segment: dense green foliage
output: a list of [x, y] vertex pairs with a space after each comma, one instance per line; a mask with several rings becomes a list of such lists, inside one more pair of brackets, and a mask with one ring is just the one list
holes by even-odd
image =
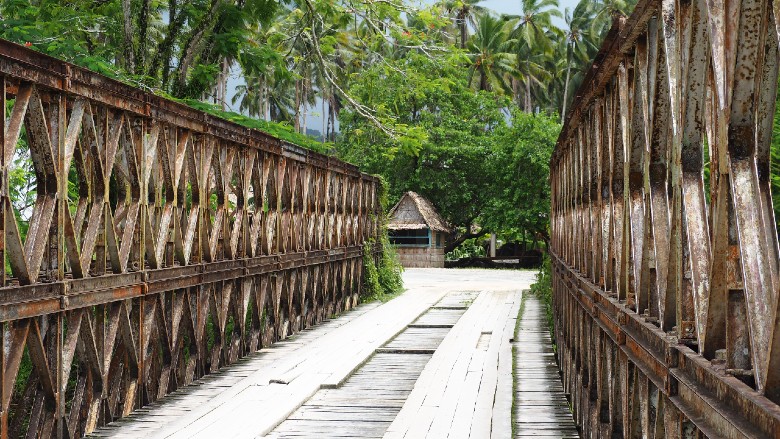
[[395, 249], [390, 245], [387, 233], [383, 233], [380, 244], [382, 248], [382, 251], [379, 262], [377, 265], [379, 277], [379, 284], [384, 294], [380, 299], [385, 300], [390, 297], [403, 291], [403, 281], [401, 275], [403, 269]]
[[523, 230], [546, 238], [549, 206], [548, 162], [560, 128], [554, 118], [541, 114], [534, 115], [522, 112], [508, 98], [489, 91], [475, 90], [469, 86], [469, 72], [458, 65], [466, 56], [453, 47], [447, 60], [436, 60], [411, 51], [401, 58], [369, 68], [351, 82], [350, 92], [380, 113], [419, 133], [418, 142], [408, 143], [388, 136], [364, 117], [346, 109], [341, 114], [341, 135], [337, 148], [340, 155], [371, 173], [381, 174], [388, 182], [390, 199], [397, 200], [406, 190], [413, 190], [433, 200], [440, 212], [449, 222], [462, 230], [464, 239], [481, 232], [497, 232], [509, 239], [517, 239]]
[[552, 295], [552, 285], [551, 264], [549, 256], [545, 255], [542, 265], [537, 275], [537, 278], [535, 283], [531, 285], [530, 293], [539, 299], [543, 304], [549, 329], [554, 341], [555, 337], [553, 322]]
[[25, 44], [35, 49], [113, 76], [167, 92], [177, 97], [202, 97], [223, 72], [225, 60], [236, 60], [249, 68], [269, 58], [264, 48], [248, 43], [254, 29], [269, 22], [278, 8], [278, 2], [273, 0], [168, 0], [108, 0], [96, 2], [88, 0], [5, 0], [0, 7], [0, 34], [4, 38]]
[[374, 246], [372, 242], [365, 242], [363, 250], [364, 283], [363, 294], [366, 300], [370, 300], [384, 294], [384, 293], [379, 281], [379, 275], [373, 252], [373, 248]]
[[[289, 123], [296, 131], [306, 133], [308, 114], [315, 113], [314, 105], [321, 102], [325, 138], [335, 139], [337, 117], [345, 106], [369, 120], [387, 135], [415, 147], [421, 134], [349, 93], [351, 78], [371, 66], [416, 52], [469, 71], [469, 85], [513, 98], [527, 112], [537, 109], [562, 114], [611, 19], [612, 12], [628, 12], [634, 0], [582, 0], [572, 13], [557, 10], [557, 0], [522, 0], [515, 15], [498, 17], [475, 0], [441, 0], [422, 10], [405, 1], [391, 2], [314, 0], [41, 0], [5, 0], [0, 3], [0, 36], [167, 96], [213, 101], [223, 109], [233, 105], [242, 113], [262, 119]], [[569, 29], [560, 29], [552, 24], [551, 18], [564, 15]], [[235, 96], [228, 91], [228, 79], [240, 77]], [[464, 50], [463, 60], [448, 55], [454, 45]]]
[[464, 258], [481, 258], [486, 256], [487, 254], [486, 248], [479, 244], [478, 239], [465, 239], [458, 247], [445, 254], [446, 260], [451, 261], [455, 261]]
[[[386, 227], [386, 216], [381, 214], [379, 227], [381, 228], [380, 239], [378, 243], [372, 239], [364, 244], [363, 254], [364, 276], [363, 300], [370, 301], [376, 300], [387, 301], [403, 291], [403, 283], [401, 275], [403, 268], [400, 263], [399, 258], [394, 248], [389, 242]], [[380, 181], [378, 197], [383, 213], [388, 210], [387, 184], [380, 175]], [[377, 246], [381, 249], [381, 253], [377, 258], [373, 251]]]
[[405, 190], [417, 190], [433, 199], [443, 214], [453, 223], [466, 225], [472, 223], [479, 215], [484, 205], [482, 198], [488, 187], [491, 176], [484, 173], [475, 172], [489, 154], [492, 145], [491, 137], [496, 127], [506, 124], [499, 103], [510, 104], [505, 100], [496, 101], [488, 92], [475, 92], [466, 85], [466, 73], [453, 62], [441, 63], [411, 51], [405, 58], [369, 68], [354, 81], [350, 90], [380, 112], [419, 133], [418, 142], [411, 144], [389, 137], [363, 117], [348, 110], [342, 111], [341, 124], [342, 136], [338, 146], [339, 154], [347, 160], [356, 163], [369, 172], [383, 175], [388, 182], [390, 199], [397, 200]]
[[547, 241], [550, 204], [549, 161], [561, 127], [549, 117], [529, 114], [516, 110], [512, 114], [511, 123], [499, 132], [497, 142], [486, 163], [486, 170], [494, 180], [491, 200], [481, 220], [483, 226], [510, 239], [519, 240], [524, 231], [537, 236], [543, 240]]
[[[341, 157], [387, 179], [390, 202], [396, 200], [404, 190], [415, 190], [432, 199], [446, 219], [460, 230], [458, 242], [496, 231], [505, 240], [546, 240], [549, 203], [547, 162], [560, 126], [555, 122], [568, 104], [615, 12], [629, 13], [634, 0], [582, 0], [573, 11], [558, 11], [557, 0], [521, 0], [514, 15], [500, 16], [481, 6], [479, 0], [441, 0], [420, 9], [407, 2], [308, 0], [32, 0], [6, 0], [0, 3], [0, 36], [90, 68], [243, 125], [264, 130], [287, 141], [325, 153], [338, 153]], [[323, 137], [333, 142], [322, 144], [303, 135], [315, 105], [322, 105]], [[26, 195], [34, 192], [23, 188], [29, 167], [22, 163], [10, 175]], [[235, 95], [228, 91], [228, 79], [239, 77]], [[554, 17], [565, 18], [567, 29], [554, 26]]]
[[[634, 2], [605, 2], [582, 0], [574, 10], [560, 14], [555, 0], [522, 0], [516, 16], [497, 16], [472, 0], [439, 2], [419, 21], [414, 14], [408, 22], [430, 46], [447, 48], [443, 51], [397, 50], [382, 62], [363, 66], [359, 73], [348, 76], [348, 94], [374, 111], [373, 116], [401, 128], [402, 135], [394, 135], [361, 112], [347, 107], [340, 113], [341, 137], [336, 141], [339, 155], [373, 173], [382, 174], [388, 182], [391, 200], [397, 200], [404, 191], [414, 190], [432, 200], [442, 214], [460, 233], [446, 250], [488, 233], [497, 233], [502, 241], [543, 242], [548, 240], [549, 195], [548, 164], [560, 127], [555, 121], [565, 109], [611, 22], [612, 12], [629, 12]], [[564, 17], [569, 29], [555, 28], [552, 17]], [[446, 18], [443, 25], [430, 17]], [[428, 23], [428, 29], [418, 23]]]
[[403, 282], [401, 276], [403, 270], [396, 253], [392, 246], [390, 246], [385, 234], [381, 244], [383, 250], [380, 256], [376, 259], [373, 252], [375, 244], [373, 241], [364, 243], [363, 259], [364, 271], [364, 286], [362, 294], [362, 300], [367, 301], [379, 300], [384, 302], [387, 301], [403, 291]]

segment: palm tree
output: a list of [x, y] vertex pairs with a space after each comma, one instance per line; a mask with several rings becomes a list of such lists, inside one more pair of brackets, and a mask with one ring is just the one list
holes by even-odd
[[253, 57], [241, 58], [242, 75], [245, 83], [236, 87], [236, 92], [232, 99], [232, 104], [239, 102], [239, 111], [246, 114], [266, 120], [280, 122], [294, 123], [292, 115], [295, 111], [295, 81], [289, 54], [290, 50], [287, 44], [286, 31], [285, 27], [290, 12], [285, 8], [280, 8], [275, 15], [272, 24], [260, 26], [253, 29], [250, 35], [251, 45], [255, 47], [272, 47], [275, 55], [271, 56], [266, 55], [261, 63]]
[[550, 48], [543, 50], [532, 50], [522, 46], [517, 50], [522, 56], [517, 58], [513, 91], [519, 104], [521, 99], [520, 85], [523, 84], [522, 99], [522, 109], [527, 112], [532, 112], [534, 108], [548, 101], [551, 93], [555, 92], [550, 87], [555, 71], [554, 67], [556, 60], [554, 51]]
[[264, 106], [264, 89], [265, 85], [263, 80], [259, 76], [253, 75], [244, 75], [245, 83], [236, 86], [236, 92], [231, 101], [234, 106], [240, 99], [239, 108], [239, 112], [254, 117], [265, 118]]
[[465, 49], [467, 45], [468, 36], [468, 28], [469, 24], [476, 28], [479, 17], [487, 13], [487, 9], [478, 5], [483, 0], [447, 0], [442, 2], [442, 5], [448, 13], [454, 14], [455, 18], [455, 22], [458, 28], [460, 35], [460, 48]]
[[[549, 77], [546, 81], [545, 87], [536, 88], [534, 95], [535, 101], [549, 112], [560, 112], [562, 107], [563, 97], [565, 93], [565, 83], [567, 75], [568, 64], [565, 57], [566, 49], [565, 40], [559, 39], [556, 43], [553, 56], [546, 58], [543, 67], [545, 71], [549, 73]], [[573, 85], [574, 81], [571, 77], [577, 77], [574, 67], [569, 81]]]
[[532, 100], [532, 88], [534, 83], [541, 83], [543, 78], [537, 66], [541, 65], [545, 54], [552, 55], [553, 40], [560, 30], [552, 24], [552, 17], [561, 17], [557, 0], [522, 0], [522, 14], [518, 16], [507, 16], [506, 19], [511, 20], [515, 27], [511, 36], [515, 43], [518, 64], [519, 80], [523, 82], [524, 88], [524, 109], [527, 113], [533, 110]]
[[513, 41], [507, 39], [510, 29], [510, 23], [487, 14], [483, 14], [479, 19], [476, 26], [476, 31], [469, 43], [469, 49], [472, 66], [469, 83], [474, 83], [474, 75], [478, 74], [478, 90], [502, 92], [511, 90], [511, 86], [508, 81], [509, 75], [513, 72], [516, 61], [516, 55], [509, 52]]
[[231, 100], [233, 104], [239, 103], [239, 111], [248, 115], [266, 120], [289, 123], [293, 122], [293, 116], [295, 108], [294, 95], [294, 87], [295, 83], [289, 71], [280, 69], [270, 69], [264, 72], [244, 72], [245, 84], [236, 86], [236, 93]]
[[591, 22], [591, 31], [596, 35], [603, 37], [612, 25], [612, 18], [617, 14], [628, 16], [631, 12], [636, 4], [638, 0], [595, 0], [591, 5], [593, 16]]
[[564, 83], [564, 91], [562, 100], [561, 121], [565, 116], [567, 108], [572, 68], [575, 72], [588, 64], [597, 50], [592, 25], [594, 20], [593, 13], [593, 5], [590, 0], [581, 0], [577, 5], [571, 14], [568, 8], [565, 11], [565, 19], [568, 29], [564, 31], [564, 37], [566, 56], [566, 77]]

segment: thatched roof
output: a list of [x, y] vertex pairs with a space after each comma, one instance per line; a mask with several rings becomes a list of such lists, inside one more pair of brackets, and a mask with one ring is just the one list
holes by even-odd
[[431, 202], [417, 193], [410, 191], [404, 194], [396, 205], [390, 210], [389, 214], [388, 229], [393, 230], [408, 230], [429, 228], [434, 231], [450, 233], [451, 229], [437, 211]]

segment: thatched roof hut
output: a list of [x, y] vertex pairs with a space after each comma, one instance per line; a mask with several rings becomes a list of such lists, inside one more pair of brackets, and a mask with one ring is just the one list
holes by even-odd
[[451, 228], [441, 216], [430, 201], [415, 192], [409, 191], [404, 194], [399, 201], [389, 212], [388, 230], [391, 243], [396, 246], [402, 264], [406, 267], [444, 267], [444, 248], [452, 232]]
[[430, 229], [434, 231], [446, 233], [451, 233], [452, 229], [447, 224], [429, 200], [412, 191], [409, 191], [404, 194], [396, 205], [390, 210], [389, 215], [388, 229], [393, 230], [403, 230]]

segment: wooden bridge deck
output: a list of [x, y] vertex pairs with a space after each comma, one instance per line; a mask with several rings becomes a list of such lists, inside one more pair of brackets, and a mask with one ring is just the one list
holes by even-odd
[[513, 416], [516, 438], [556, 439], [567, 439], [580, 438], [566, 397], [556, 362], [550, 333], [548, 329], [543, 305], [534, 296], [527, 296], [524, 301], [524, 309], [521, 320], [518, 325], [514, 344], [514, 356], [516, 360], [514, 401], [515, 405]]
[[[404, 274], [408, 292], [385, 304], [367, 304], [254, 355], [93, 433], [93, 437], [194, 438], [302, 438], [381, 438], [456, 438], [508, 438], [512, 436], [513, 368], [513, 339], [522, 291], [534, 280], [532, 272], [471, 270], [409, 270]], [[556, 394], [533, 412], [551, 411], [544, 419], [557, 420], [568, 411], [566, 401]], [[522, 378], [524, 366], [550, 362], [544, 347], [531, 348], [516, 362]], [[551, 380], [550, 389], [561, 388], [557, 374], [543, 377]], [[529, 338], [529, 344], [548, 343], [537, 334]], [[543, 323], [529, 318], [520, 328]], [[542, 430], [546, 436], [556, 431], [548, 427]], [[529, 434], [527, 429], [518, 429], [518, 433]], [[540, 379], [532, 372], [530, 378]]]

